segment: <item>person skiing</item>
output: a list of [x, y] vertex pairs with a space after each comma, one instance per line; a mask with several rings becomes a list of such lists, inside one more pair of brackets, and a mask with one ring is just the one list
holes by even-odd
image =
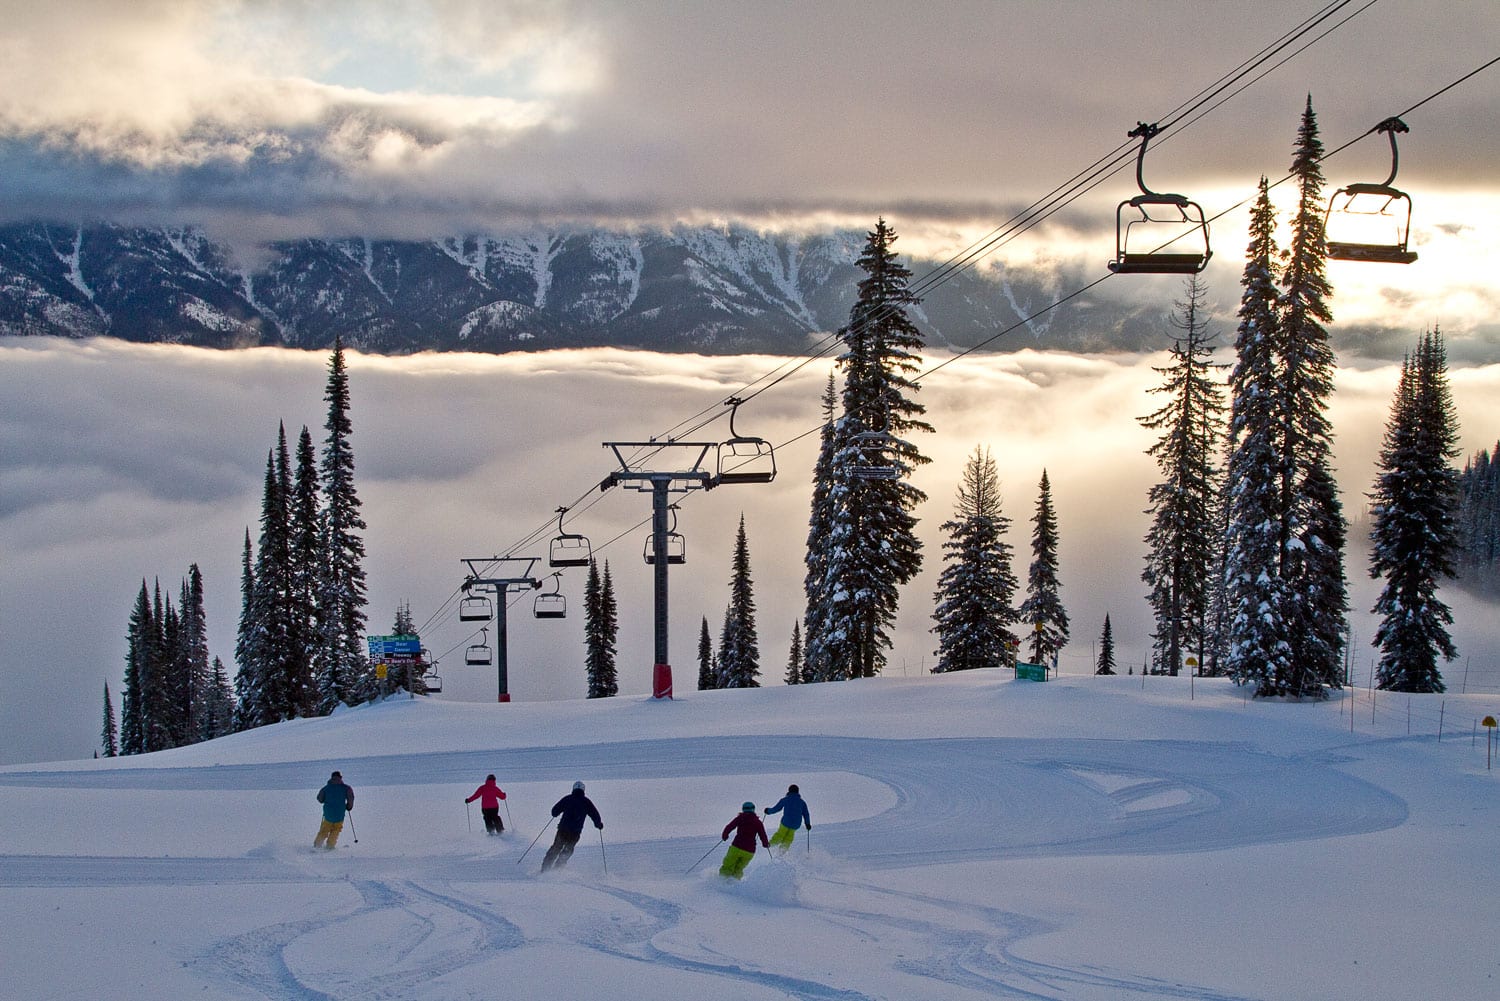
[[465, 803], [471, 803], [478, 798], [481, 803], [481, 809], [487, 835], [497, 835], [503, 833], [504, 829], [500, 816], [500, 801], [507, 798], [505, 793], [496, 784], [496, 776], [489, 773], [485, 782], [470, 796], [465, 799]]
[[585, 787], [583, 781], [575, 781], [571, 792], [557, 802], [551, 810], [551, 816], [559, 818], [555, 840], [545, 855], [541, 871], [545, 872], [554, 867], [561, 868], [566, 864], [581, 836], [585, 818], [591, 819], [597, 829], [602, 830], [602, 820], [596, 807], [585, 794]]
[[756, 839], [769, 850], [769, 844], [764, 826], [756, 814], [753, 802], [746, 801], [742, 806], [742, 811], [726, 825], [721, 835], [721, 841], [729, 839], [731, 831], [736, 832], [734, 839], [727, 851], [719, 872], [721, 876], [741, 879], [745, 869], [756, 850]]
[[799, 785], [791, 784], [788, 788], [787, 794], [773, 806], [766, 808], [764, 812], [767, 816], [778, 813], [782, 814], [780, 826], [770, 840], [770, 845], [778, 847], [782, 855], [790, 850], [796, 830], [804, 826], [809, 832], [811, 828], [809, 811], [799, 792]]
[[324, 847], [329, 850], [334, 850], [345, 819], [346, 813], [352, 811], [354, 803], [353, 789], [344, 783], [340, 771], [333, 771], [327, 783], [317, 794], [316, 798], [319, 803], [323, 804], [321, 824], [314, 841], [314, 848]]

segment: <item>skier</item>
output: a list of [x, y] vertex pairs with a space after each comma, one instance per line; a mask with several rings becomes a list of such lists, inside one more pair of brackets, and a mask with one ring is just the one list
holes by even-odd
[[602, 820], [596, 807], [586, 796], [583, 781], [575, 781], [570, 794], [559, 800], [551, 810], [551, 815], [559, 818], [555, 840], [544, 856], [541, 872], [554, 867], [561, 868], [566, 864], [580, 838], [585, 818], [591, 818], [596, 828], [602, 831]]
[[763, 846], [770, 848], [763, 824], [756, 814], [753, 802], [746, 801], [742, 806], [742, 811], [726, 825], [721, 835], [721, 841], [728, 839], [732, 830], [736, 832], [734, 840], [727, 850], [719, 872], [721, 876], [741, 879], [745, 869], [756, 850], [756, 838]]
[[799, 826], [805, 826], [809, 832], [811, 828], [809, 811], [799, 792], [799, 787], [795, 784], [790, 784], [786, 795], [773, 806], [765, 809], [764, 813], [768, 816], [772, 814], [781, 813], [781, 825], [770, 840], [770, 845], [779, 847], [782, 855], [790, 850], [795, 832]]
[[465, 803], [472, 803], [476, 798], [481, 800], [481, 809], [487, 835], [497, 835], [503, 833], [504, 829], [500, 816], [500, 801], [507, 798], [505, 793], [496, 784], [496, 776], [489, 773], [485, 782], [470, 796], [465, 799]]
[[323, 818], [314, 842], [314, 848], [323, 847], [329, 850], [334, 850], [345, 819], [346, 812], [351, 812], [354, 804], [354, 794], [352, 788], [344, 784], [340, 771], [333, 771], [327, 783], [317, 794], [316, 798], [318, 802], [323, 804]]

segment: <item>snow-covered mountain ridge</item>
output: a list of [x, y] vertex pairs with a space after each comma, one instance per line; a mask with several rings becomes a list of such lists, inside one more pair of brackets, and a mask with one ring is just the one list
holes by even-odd
[[[610, 232], [599, 230], [533, 230], [439, 237], [431, 240], [309, 239], [269, 244], [248, 264], [199, 229], [29, 224], [0, 227], [0, 335], [98, 336], [223, 348], [274, 345], [323, 350], [339, 335], [350, 348], [385, 354], [456, 350], [491, 352], [605, 345], [718, 354], [750, 352], [800, 353], [813, 338], [845, 324], [860, 274], [854, 262], [863, 240], [860, 234], [778, 235], [732, 226]], [[932, 344], [963, 347], [982, 342], [1025, 318], [1023, 305], [1050, 302], [1054, 277], [994, 267], [958, 274], [927, 296], [913, 314]], [[1091, 351], [1159, 346], [1160, 316], [1093, 305], [1092, 309], [1062, 309], [996, 343], [998, 349], [1033, 346], [1043, 334], [1049, 348]], [[930, 263], [910, 261], [914, 275], [930, 271]]]

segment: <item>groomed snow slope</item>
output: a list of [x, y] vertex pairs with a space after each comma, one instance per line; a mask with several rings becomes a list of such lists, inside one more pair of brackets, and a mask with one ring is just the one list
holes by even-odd
[[[1499, 978], [1496, 836], [1500, 796], [1473, 721], [1500, 710], [1495, 696], [1412, 698], [1367, 693], [1320, 704], [1256, 704], [1222, 681], [1130, 677], [1021, 682], [991, 671], [962, 675], [686, 695], [671, 703], [637, 698], [498, 706], [401, 699], [150, 756], [0, 769], [0, 913], [6, 998], [91, 998], [707, 998], [1402, 999], [1488, 996]], [[746, 799], [769, 806], [791, 782], [800, 783], [815, 823], [784, 859], [758, 852], [742, 884], [717, 877], [719, 831]], [[580, 777], [606, 819], [602, 835], [588, 828], [568, 868], [540, 876], [549, 807]], [[313, 852], [317, 789], [335, 767], [357, 790], [357, 809], [336, 853]], [[491, 771], [509, 795], [509, 831], [491, 840], [463, 801]]]

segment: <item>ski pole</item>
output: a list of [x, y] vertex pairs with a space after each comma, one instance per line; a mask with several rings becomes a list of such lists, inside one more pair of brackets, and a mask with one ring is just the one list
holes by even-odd
[[598, 830], [601, 848], [601, 856], [603, 860], [603, 867], [604, 873], [607, 877], [607, 856], [605, 853], [605, 847], [601, 827]]
[[351, 835], [355, 844], [357, 844], [359, 840], [355, 831], [352, 815], [352, 810], [346, 815], [349, 823]]
[[705, 860], [709, 855], [723, 843], [722, 838], [721, 841], [716, 843], [687, 870], [685, 874], [689, 873]]
[[542, 830], [528, 847], [516, 861], [518, 865], [526, 856], [545, 832], [552, 824], [556, 818], [551, 818]]
[[505, 802], [506, 806], [506, 810], [507, 820], [511, 825], [511, 829], [514, 830], [515, 829], [509, 808], [508, 799]]
[[470, 802], [466, 801], [466, 817], [468, 825], [468, 832], [472, 834], [472, 815]]

